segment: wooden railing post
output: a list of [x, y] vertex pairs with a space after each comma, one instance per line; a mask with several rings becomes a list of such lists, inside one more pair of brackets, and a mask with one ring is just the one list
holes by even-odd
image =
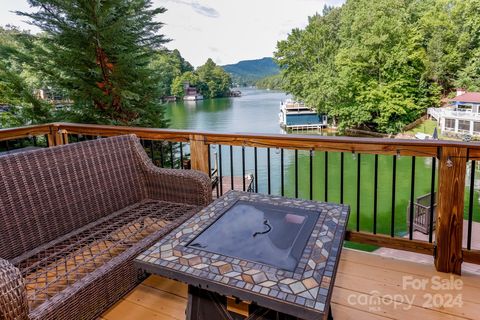
[[59, 132], [61, 136], [61, 139], [62, 143], [60, 144], [67, 144], [69, 143], [68, 138], [68, 134], [67, 130], [63, 129], [60, 129]]
[[50, 131], [47, 135], [48, 145], [50, 147], [56, 146], [57, 144], [57, 135], [58, 129], [54, 124], [50, 125]]
[[60, 130], [58, 125], [54, 124], [50, 125], [50, 132], [47, 136], [48, 142], [49, 147], [56, 146], [64, 144], [68, 144], [68, 134], [66, 130], [61, 129]]
[[195, 134], [196, 135], [190, 135], [190, 142], [191, 164], [191, 168], [205, 173], [210, 176], [208, 160], [209, 162], [208, 155], [209, 145], [205, 142], [205, 138], [203, 135], [199, 135]]
[[439, 157], [438, 190], [436, 229], [436, 243], [435, 266], [438, 271], [459, 274], [461, 273], [461, 264], [463, 260], [462, 251], [462, 234], [463, 224], [464, 202], [465, 176], [466, 172], [467, 152], [467, 148], [447, 147], [442, 147]]

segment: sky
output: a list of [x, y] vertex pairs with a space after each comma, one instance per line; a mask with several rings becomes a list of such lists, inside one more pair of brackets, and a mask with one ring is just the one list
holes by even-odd
[[[154, 6], [162, 6], [166, 8], [167, 12], [158, 16], [157, 20], [165, 24], [161, 31], [168, 38], [173, 40], [165, 46], [170, 49], [178, 49], [184, 58], [195, 66], [202, 65], [208, 58], [212, 58], [219, 65], [231, 64], [243, 60], [247, 60], [273, 56], [277, 41], [285, 39], [290, 31], [294, 28], [304, 28], [308, 22], [308, 17], [322, 11], [325, 4], [332, 5], [341, 5], [345, 0], [153, 0]], [[0, 0], [0, 25], [12, 24], [37, 32], [38, 30], [27, 24], [25, 18], [16, 16], [12, 11], [27, 11], [31, 10], [26, 0]]]

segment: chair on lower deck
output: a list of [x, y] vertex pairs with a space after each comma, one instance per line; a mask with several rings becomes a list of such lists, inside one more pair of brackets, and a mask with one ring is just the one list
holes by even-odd
[[0, 294], [0, 319], [90, 319], [98, 316], [141, 281], [142, 277], [133, 265], [133, 260], [137, 255], [210, 202], [212, 193], [209, 177], [194, 170], [161, 169], [153, 165], [135, 136], [121, 136], [4, 156], [0, 156]]

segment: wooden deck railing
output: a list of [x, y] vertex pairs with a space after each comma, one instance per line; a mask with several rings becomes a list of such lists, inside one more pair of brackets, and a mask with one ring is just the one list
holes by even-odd
[[[62, 123], [52, 123], [43, 125], [6, 129], [0, 129], [0, 148], [9, 142], [42, 136], [46, 146], [54, 146], [83, 140], [87, 138], [105, 137], [126, 134], [135, 134], [144, 142], [144, 146], [158, 165], [163, 164], [163, 144], [159, 145], [161, 161], [155, 158], [158, 153], [156, 143], [161, 140], [170, 142], [170, 164], [174, 168], [174, 157], [178, 154], [172, 147], [172, 142], [180, 144], [180, 157], [190, 157], [191, 167], [209, 174], [212, 172], [212, 165], [219, 165], [220, 182], [216, 192], [223, 195], [222, 184], [223, 173], [229, 170], [233, 185], [234, 168], [245, 176], [245, 156], [247, 148], [254, 160], [255, 180], [255, 190], [262, 188], [271, 193], [271, 171], [272, 159], [271, 150], [275, 150], [274, 158], [280, 162], [281, 174], [281, 195], [285, 194], [284, 153], [292, 154], [294, 173], [294, 196], [299, 198], [299, 172], [309, 172], [309, 193], [302, 197], [313, 198], [313, 190], [318, 183], [324, 183], [324, 200], [327, 200], [332, 191], [329, 185], [329, 158], [339, 160], [339, 201], [344, 203], [344, 189], [356, 190], [356, 199], [351, 203], [352, 209], [351, 219], [356, 222], [347, 233], [347, 240], [355, 242], [433, 255], [436, 269], [440, 271], [460, 274], [462, 261], [480, 264], [480, 250], [472, 250], [473, 199], [474, 189], [475, 161], [480, 160], [480, 144], [449, 141], [431, 141], [311, 136], [263, 134], [234, 134], [177, 130]], [[409, 198], [413, 204], [415, 198], [416, 158], [428, 158], [432, 160], [431, 181], [431, 193], [437, 192], [436, 223], [433, 223], [433, 202], [429, 216], [430, 222], [429, 241], [414, 239], [412, 222], [408, 228], [408, 237], [398, 236], [395, 222], [399, 214], [396, 210], [397, 184], [409, 180]], [[377, 227], [379, 219], [377, 211], [378, 201], [378, 163], [379, 155], [389, 156], [392, 160], [391, 205], [390, 232], [378, 233]], [[363, 199], [360, 177], [370, 179], [374, 185], [374, 202], [372, 215], [373, 223], [373, 231], [366, 231], [361, 226], [360, 203]], [[469, 200], [467, 208], [467, 246], [463, 247], [464, 200], [466, 185], [465, 179], [468, 165], [472, 168], [470, 172]], [[316, 182], [313, 173], [314, 152], [322, 153], [324, 168], [323, 182]], [[362, 163], [360, 159], [362, 154], [374, 154], [374, 172], [367, 177], [361, 174]], [[266, 163], [264, 185], [260, 187], [257, 172], [257, 158], [259, 150], [265, 150]], [[347, 154], [352, 154], [356, 164], [356, 174], [355, 181], [350, 181], [345, 175], [345, 158]], [[397, 173], [397, 160], [401, 157], [409, 157], [411, 161], [410, 171]], [[234, 146], [240, 156], [241, 168], [234, 166]], [[407, 213], [407, 221], [413, 221], [413, 207]], [[218, 155], [217, 163], [212, 157], [212, 147]], [[299, 162], [299, 152], [305, 161], [303, 168]], [[187, 152], [183, 154], [185, 145], [189, 146]], [[434, 236], [433, 225], [436, 229]]]

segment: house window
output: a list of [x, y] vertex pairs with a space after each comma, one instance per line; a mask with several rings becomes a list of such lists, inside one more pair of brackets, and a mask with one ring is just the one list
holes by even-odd
[[455, 119], [445, 119], [445, 128], [450, 129], [452, 129], [452, 131], [455, 127]]
[[459, 120], [459, 122], [458, 129], [464, 131], [469, 131], [470, 129], [470, 121], [466, 120]]
[[479, 132], [480, 134], [480, 122], [474, 122], [474, 130], [475, 132]]

